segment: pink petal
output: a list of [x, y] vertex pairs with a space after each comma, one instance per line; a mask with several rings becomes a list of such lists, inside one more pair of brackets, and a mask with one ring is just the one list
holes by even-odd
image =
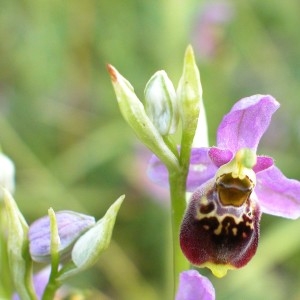
[[218, 147], [212, 147], [209, 151], [209, 156], [213, 163], [218, 167], [219, 167], [227, 163], [233, 158], [233, 154], [230, 150], [217, 148]]
[[155, 183], [163, 187], [169, 188], [168, 175], [168, 171], [164, 164], [154, 155], [153, 154], [149, 162], [147, 172], [148, 177]]
[[[217, 148], [218, 147], [211, 147], [209, 151], [209, 156], [213, 163], [218, 167], [219, 167], [227, 163], [232, 159], [233, 155], [233, 154], [230, 150]], [[274, 162], [272, 158], [267, 156], [257, 156], [257, 162], [253, 169], [255, 173], [260, 172], [272, 166]]]
[[273, 166], [274, 162], [272, 158], [267, 156], [257, 156], [257, 162], [255, 166], [253, 168], [254, 172], [257, 173], [262, 171]]
[[213, 286], [211, 282], [205, 277], [201, 275], [195, 270], [191, 270], [180, 273], [180, 279], [178, 291], [175, 299], [178, 300], [215, 300], [215, 291]]
[[187, 180], [187, 191], [192, 192], [204, 183], [210, 179], [213, 178], [217, 170], [217, 168], [212, 162], [209, 155], [210, 148], [193, 148], [191, 154], [190, 165], [189, 172]]
[[217, 138], [217, 143], [218, 147], [231, 150], [234, 154], [238, 149], [245, 148], [249, 148], [256, 151], [260, 139], [268, 127], [273, 113], [278, 109], [279, 103], [272, 97], [268, 95], [255, 95], [250, 97], [244, 98], [237, 102], [233, 107], [229, 113], [225, 115], [218, 129]]
[[262, 212], [273, 215], [293, 219], [297, 219], [300, 215], [300, 183], [298, 180], [290, 179], [286, 178], [277, 167], [273, 166], [258, 173], [257, 174], [257, 185], [255, 189], [262, 211]]
[[[215, 175], [217, 168], [212, 162], [208, 154], [209, 152], [209, 148], [192, 148], [191, 154], [189, 172], [187, 180], [187, 191], [191, 192], [193, 191], [205, 182], [210, 179]], [[164, 187], [168, 187], [168, 172], [166, 167], [161, 163], [157, 157], [153, 155], [150, 160], [148, 167], [147, 173], [150, 179], [154, 182]]]

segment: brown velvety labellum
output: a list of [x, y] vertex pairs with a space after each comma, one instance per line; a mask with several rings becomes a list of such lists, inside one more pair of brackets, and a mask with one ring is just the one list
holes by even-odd
[[[259, 237], [259, 223], [261, 214], [257, 202], [251, 198], [251, 190], [249, 193], [247, 182], [229, 181], [230, 187], [224, 185], [223, 189], [230, 189], [225, 193], [220, 191], [219, 186], [212, 180], [194, 193], [187, 209], [182, 223], [180, 235], [180, 244], [183, 252], [189, 261], [195, 265], [200, 266], [208, 262], [216, 264], [229, 265], [238, 268], [244, 266], [252, 258], [256, 251]], [[244, 196], [245, 200], [240, 206], [225, 204], [220, 200], [220, 196], [231, 196], [232, 190], [235, 198], [235, 190], [231, 189], [245, 185], [244, 191], [238, 188], [238, 192]]]

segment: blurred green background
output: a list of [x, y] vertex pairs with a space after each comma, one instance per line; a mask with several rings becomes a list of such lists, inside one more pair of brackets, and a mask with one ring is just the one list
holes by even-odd
[[[52, 1], [32, 0], [0, 0], [0, 142], [4, 152], [15, 161], [17, 172], [17, 186], [15, 198], [29, 223], [46, 213], [50, 205], [54, 210], [69, 209], [91, 214], [100, 219], [112, 202], [123, 193], [127, 195], [117, 220], [111, 247], [101, 258], [97, 266], [68, 283], [80, 289], [91, 289], [85, 299], [155, 300], [167, 299], [169, 262], [169, 218], [167, 193], [152, 189], [145, 177], [147, 155], [121, 117], [105, 65], [111, 62], [132, 84], [142, 100], [145, 83], [156, 70], [165, 69], [176, 86], [181, 74], [184, 50], [190, 42], [193, 46], [201, 74], [209, 129], [210, 143], [214, 145], [216, 129], [222, 117], [239, 98], [259, 93], [273, 95], [281, 104], [281, 108], [275, 115], [271, 126], [261, 142], [259, 153], [274, 156], [277, 164], [287, 176], [300, 180], [299, 156], [300, 150], [300, 55], [299, 18], [300, 4], [298, 0], [211, 1], [189, 0], [184, 1], [166, 0], [159, 1], [119, 0]], [[217, 299], [300, 299], [300, 221], [291, 221], [264, 215], [261, 224], [261, 241], [257, 254], [247, 267], [236, 272], [232, 271], [223, 280], [213, 278], [207, 270], [200, 271], [211, 279], [216, 289]]]

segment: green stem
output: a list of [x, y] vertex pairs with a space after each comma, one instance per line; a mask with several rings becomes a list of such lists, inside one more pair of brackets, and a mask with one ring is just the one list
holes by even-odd
[[175, 142], [174, 142], [170, 136], [171, 135], [169, 135], [163, 136], [163, 139], [166, 144], [168, 147], [176, 157], [177, 158], [179, 159], [179, 154], [178, 149]]
[[53, 300], [56, 292], [60, 286], [61, 284], [58, 282], [52, 279], [52, 280], [50, 279], [42, 298], [44, 300]]
[[[187, 171], [186, 176], [187, 176], [188, 171], [189, 167], [191, 151], [191, 147], [195, 133], [195, 129], [193, 132], [191, 129], [189, 133], [189, 131], [184, 131], [182, 134], [181, 146], [180, 151], [180, 161], [179, 161], [182, 168]], [[195, 122], [195, 128], [197, 126]]]
[[190, 269], [190, 264], [184, 256], [181, 250], [179, 242], [179, 237], [181, 224], [184, 214], [186, 206], [186, 187], [191, 151], [191, 147], [195, 132], [195, 130], [188, 131], [184, 131], [182, 135], [179, 162], [180, 166], [180, 170], [169, 170], [169, 180], [170, 192], [172, 211], [172, 228], [173, 250], [173, 260], [174, 288], [174, 295], [175, 297], [178, 286], [179, 280], [179, 274], [184, 271]]
[[186, 183], [187, 171], [180, 170], [182, 172], [169, 172], [169, 180], [171, 200], [172, 210], [171, 214], [172, 222], [172, 232], [173, 254], [173, 269], [174, 279], [173, 277], [174, 285], [174, 296], [177, 290], [179, 279], [179, 274], [183, 271], [189, 269], [189, 264], [182, 252], [180, 246], [179, 242], [179, 238], [180, 228], [186, 205], [185, 195], [186, 193]]

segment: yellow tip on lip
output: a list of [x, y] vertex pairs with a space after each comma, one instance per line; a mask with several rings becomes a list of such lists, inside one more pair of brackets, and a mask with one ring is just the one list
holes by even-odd
[[200, 267], [206, 267], [210, 269], [214, 276], [220, 278], [224, 277], [227, 273], [228, 270], [233, 270], [237, 268], [233, 266], [228, 264], [216, 264], [211, 262], [207, 262]]

